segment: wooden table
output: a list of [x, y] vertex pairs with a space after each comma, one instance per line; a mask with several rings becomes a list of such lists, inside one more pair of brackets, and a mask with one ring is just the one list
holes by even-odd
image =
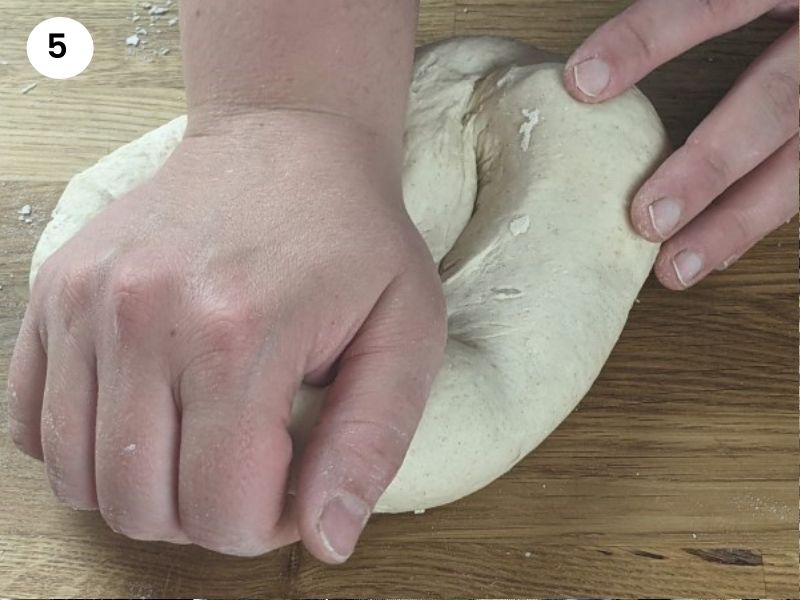
[[[76, 513], [58, 504], [52, 497], [41, 465], [16, 453], [6, 435], [1, 437], [0, 596], [204, 597], [236, 596], [307, 597], [459, 596], [464, 597], [798, 597], [797, 227], [793, 221], [759, 244], [744, 260], [687, 293], [668, 292], [649, 280], [607, 367], [577, 411], [537, 450], [507, 476], [466, 500], [419, 515], [374, 516], [352, 560], [340, 567], [323, 566], [298, 545], [255, 559], [229, 558], [197, 548], [134, 542], [108, 531], [97, 514]], [[67, 179], [106, 153], [184, 111], [177, 27], [146, 22], [149, 44], [129, 56], [124, 39], [133, 32], [131, 0], [0, 0], [0, 377], [4, 378], [27, 296], [26, 277], [31, 249]], [[595, 27], [626, 5], [624, 1], [544, 0], [432, 0], [421, 3], [420, 43], [459, 34], [508, 34], [565, 54]], [[658, 108], [678, 145], [727, 89], [737, 75], [786, 25], [765, 19], [693, 51], [653, 74], [642, 85]], [[76, 80], [43, 80], [27, 63], [24, 46], [29, 30], [44, 17], [56, 15], [78, 17], [93, 33], [96, 51], [92, 66]], [[33, 224], [18, 222], [16, 210], [25, 203], [33, 205]], [[169, 48], [165, 56], [152, 57], [148, 51]], [[23, 95], [21, 89], [36, 81], [39, 86]]]

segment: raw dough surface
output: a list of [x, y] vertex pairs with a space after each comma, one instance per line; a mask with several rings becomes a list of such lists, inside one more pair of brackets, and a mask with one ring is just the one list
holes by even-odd
[[[637, 89], [603, 105], [585, 106], [569, 98], [560, 81], [561, 66], [525, 44], [498, 38], [462, 38], [419, 49], [415, 63], [407, 127], [403, 186], [407, 210], [439, 263], [449, 313], [449, 337], [444, 366], [436, 378], [426, 411], [400, 471], [377, 505], [379, 513], [419, 510], [451, 502], [477, 490], [504, 474], [541, 442], [577, 405], [600, 371], [620, 333], [633, 302], [654, 261], [658, 247], [637, 237], [629, 226], [627, 209], [633, 193], [667, 150], [666, 136], [657, 114]], [[106, 205], [153, 175], [180, 141], [186, 124], [183, 116], [119, 149], [70, 181], [33, 255], [31, 282], [42, 262]], [[322, 400], [323, 392], [303, 387], [294, 401], [292, 428], [298, 452]]]

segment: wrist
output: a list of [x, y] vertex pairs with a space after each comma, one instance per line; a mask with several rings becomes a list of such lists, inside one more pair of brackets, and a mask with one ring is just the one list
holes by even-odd
[[272, 107], [268, 108], [203, 106], [189, 112], [189, 119], [182, 146], [195, 156], [207, 156], [212, 163], [219, 164], [237, 156], [239, 161], [252, 157], [274, 156], [288, 164], [296, 165], [316, 160], [324, 162], [345, 160], [361, 164], [370, 164], [371, 170], [395, 172], [399, 178], [403, 153], [403, 137], [388, 129], [378, 129], [349, 115], [336, 113], [317, 107]]
[[363, 134], [369, 134], [391, 140], [402, 137], [402, 132], [398, 135], [396, 128], [379, 122], [374, 122], [350, 111], [339, 110], [322, 102], [311, 101], [307, 102], [263, 103], [258, 104], [245, 101], [244, 102], [208, 103], [189, 107], [186, 137], [235, 134], [250, 137], [256, 137], [266, 135], [276, 127], [297, 127], [301, 129], [315, 125], [337, 126], [363, 130]]
[[181, 12], [185, 78], [190, 117], [200, 123], [207, 114], [210, 119], [245, 114], [264, 114], [280, 111], [297, 111], [336, 115], [360, 123], [368, 129], [382, 135], [402, 137], [412, 62], [416, 4], [407, 0], [386, 0], [381, 2], [340, 0], [265, 0], [261, 2], [238, 2], [234, 11], [227, 3], [210, 0], [183, 0]]

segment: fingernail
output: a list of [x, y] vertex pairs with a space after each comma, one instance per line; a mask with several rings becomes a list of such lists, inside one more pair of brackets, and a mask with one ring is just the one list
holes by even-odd
[[673, 257], [672, 264], [678, 279], [684, 287], [688, 287], [703, 267], [703, 260], [699, 254], [690, 250], [684, 250]]
[[675, 200], [671, 198], [662, 198], [649, 205], [648, 209], [652, 227], [663, 239], [670, 235], [677, 225], [681, 216], [681, 205]]
[[578, 64], [573, 67], [573, 74], [576, 85], [581, 92], [587, 96], [594, 97], [598, 95], [607, 87], [610, 77], [610, 70], [608, 64], [600, 58], [591, 58]]
[[367, 504], [355, 496], [347, 492], [341, 492], [328, 502], [321, 514], [318, 526], [322, 541], [328, 550], [340, 561], [346, 560], [352, 553], [359, 536], [370, 515], [370, 510]]

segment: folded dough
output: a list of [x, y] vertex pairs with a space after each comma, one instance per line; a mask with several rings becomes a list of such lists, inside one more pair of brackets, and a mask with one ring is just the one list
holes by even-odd
[[[444, 364], [435, 381], [423, 418], [399, 473], [376, 506], [379, 512], [413, 511], [452, 502], [492, 482], [537, 446], [575, 407], [595, 379], [624, 326], [628, 312], [653, 263], [658, 248], [635, 235], [628, 222], [628, 204], [633, 193], [663, 155], [668, 145], [661, 122], [647, 99], [635, 89], [601, 105], [585, 105], [572, 100], [561, 84], [561, 66], [525, 44], [498, 38], [458, 38], [418, 50], [408, 112], [403, 186], [407, 210], [439, 263], [449, 314], [449, 337]], [[101, 208], [155, 174], [181, 139], [187, 121], [182, 116], [105, 157], [70, 181], [35, 249], [31, 269], [31, 283], [43, 261], [71, 237]], [[324, 392], [303, 386], [294, 402], [292, 428], [298, 454], [304, 436], [314, 421]]]

